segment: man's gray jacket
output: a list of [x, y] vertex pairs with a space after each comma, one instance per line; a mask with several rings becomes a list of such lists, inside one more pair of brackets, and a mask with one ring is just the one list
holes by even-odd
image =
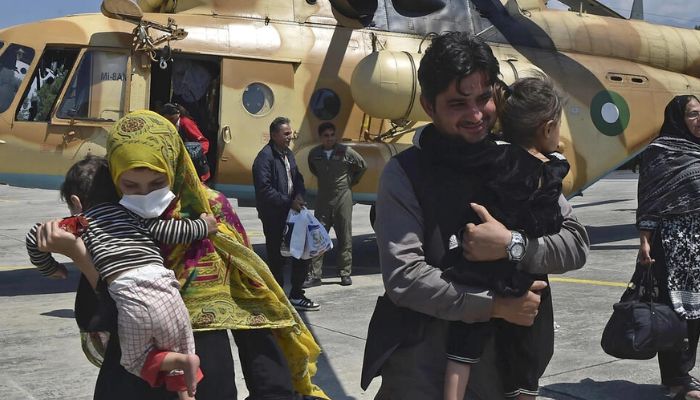
[[[446, 360], [445, 349], [449, 321], [480, 322], [490, 320], [492, 311], [492, 295], [486, 291], [447, 281], [437, 264], [445, 253], [439, 232], [424, 234], [424, 214], [409, 178], [397, 159], [393, 157], [385, 167], [379, 184], [375, 225], [382, 273], [386, 294], [395, 305], [419, 312], [422, 320], [420, 339], [397, 347], [381, 365], [382, 385], [376, 399], [417, 400], [442, 400]], [[564, 222], [561, 231], [557, 234], [529, 240], [525, 257], [520, 265], [526, 271], [535, 274], [557, 274], [580, 268], [585, 264], [590, 244], [585, 228], [577, 221], [568, 202], [562, 197], [560, 201]], [[469, 388], [478, 392], [478, 399], [502, 399], [503, 392], [498, 386], [498, 373], [493, 366], [493, 354], [487, 347], [480, 363], [473, 368]], [[376, 334], [370, 326], [368, 345]]]

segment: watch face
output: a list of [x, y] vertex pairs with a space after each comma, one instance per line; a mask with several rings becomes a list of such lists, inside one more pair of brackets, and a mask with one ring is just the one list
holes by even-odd
[[516, 243], [510, 250], [511, 256], [514, 259], [519, 259], [523, 256], [524, 252], [524, 245], [520, 243]]

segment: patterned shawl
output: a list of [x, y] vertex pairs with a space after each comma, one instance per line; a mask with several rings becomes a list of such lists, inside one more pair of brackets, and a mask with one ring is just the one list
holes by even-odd
[[688, 129], [684, 118], [686, 105], [695, 96], [676, 96], [665, 108], [665, 118], [658, 138], [649, 145], [642, 155], [638, 191], [637, 225], [639, 229], [654, 230], [663, 216], [678, 215], [694, 213], [700, 211], [700, 138], [695, 137]]
[[310, 381], [316, 370], [316, 361], [320, 353], [320, 348], [263, 261], [250, 247], [240, 221], [225, 197], [202, 184], [175, 127], [168, 120], [153, 112], [144, 110], [130, 113], [118, 121], [111, 130], [107, 142], [107, 158], [115, 184], [122, 172], [135, 168], [143, 167], [166, 174], [169, 178], [171, 190], [177, 196], [163, 218], [197, 218], [203, 212], [215, 215], [219, 223], [217, 234], [199, 242], [172, 246], [163, 249], [166, 265], [174, 271], [182, 286], [181, 295], [190, 313], [193, 329], [199, 331], [227, 329], [272, 329], [289, 365], [295, 390], [303, 394], [328, 399], [322, 390]]

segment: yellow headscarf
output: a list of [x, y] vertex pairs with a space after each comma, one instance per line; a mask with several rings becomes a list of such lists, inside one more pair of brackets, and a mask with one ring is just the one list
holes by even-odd
[[202, 184], [175, 127], [167, 119], [151, 111], [144, 110], [130, 113], [115, 123], [107, 139], [107, 158], [115, 185], [122, 173], [130, 169], [144, 167], [167, 175], [172, 192], [177, 196], [176, 203], [169, 213], [174, 218], [197, 217], [203, 212], [215, 215], [219, 221], [217, 234], [199, 242], [174, 246], [165, 252], [166, 263], [176, 274], [182, 286], [182, 297], [189, 311], [194, 330], [249, 329], [271, 328], [288, 362], [295, 390], [302, 394], [328, 399], [327, 395], [310, 381], [316, 370], [316, 361], [320, 353], [320, 348], [262, 259], [248, 247], [241, 234], [224, 220], [212, 199], [219, 195]]

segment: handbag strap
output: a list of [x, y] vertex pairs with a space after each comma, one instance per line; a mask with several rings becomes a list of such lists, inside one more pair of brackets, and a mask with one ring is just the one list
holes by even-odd
[[[655, 307], [653, 299], [654, 289], [654, 280], [653, 271], [654, 261], [652, 263], [645, 267], [644, 274], [645, 274], [641, 281], [646, 282], [646, 289], [648, 296], [648, 301], [652, 312], [654, 312], [654, 307]], [[652, 235], [650, 239], [650, 254], [651, 252], [651, 246], [654, 244], [657, 232], [662, 227], [658, 226], [652, 231]]]
[[646, 267], [646, 272], [645, 270], [647, 286], [646, 288], [648, 296], [648, 302], [650, 306], [652, 313], [654, 312], [655, 304], [653, 300], [654, 287], [653, 283], [653, 272], [652, 274], [653, 262]]

